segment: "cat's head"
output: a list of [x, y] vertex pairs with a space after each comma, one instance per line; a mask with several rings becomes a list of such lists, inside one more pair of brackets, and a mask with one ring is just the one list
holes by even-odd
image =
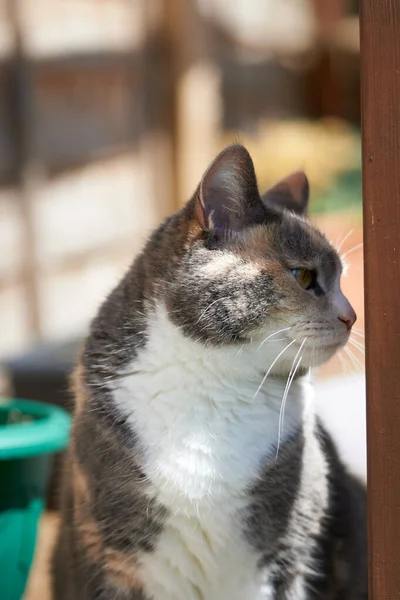
[[347, 342], [356, 314], [339, 286], [342, 270], [341, 258], [328, 240], [306, 219], [309, 190], [306, 174], [300, 172], [290, 175], [260, 197], [253, 164], [248, 151], [242, 145], [232, 145], [219, 154], [204, 175], [194, 196], [170, 227], [169, 237], [173, 239], [176, 226], [174, 255], [162, 298], [171, 319], [188, 337], [208, 346], [235, 345], [263, 345], [276, 355], [287, 346], [282, 357], [291, 363], [301, 347], [303, 367], [323, 363]]

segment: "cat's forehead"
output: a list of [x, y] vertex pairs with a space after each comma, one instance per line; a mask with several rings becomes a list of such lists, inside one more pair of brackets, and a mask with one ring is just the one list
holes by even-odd
[[310, 259], [319, 261], [323, 259], [334, 264], [340, 264], [340, 259], [335, 249], [325, 236], [308, 220], [302, 217], [291, 214], [285, 214], [276, 231], [276, 241], [282, 251], [288, 253], [295, 252], [298, 257], [304, 260]]
[[279, 261], [289, 268], [304, 267], [322, 270], [327, 280], [333, 281], [341, 273], [342, 267], [340, 257], [332, 245], [322, 233], [307, 220], [289, 213], [283, 215], [281, 219], [253, 228], [246, 233], [244, 242], [240, 247], [238, 251], [249, 259], [258, 261], [264, 257], [270, 257]]

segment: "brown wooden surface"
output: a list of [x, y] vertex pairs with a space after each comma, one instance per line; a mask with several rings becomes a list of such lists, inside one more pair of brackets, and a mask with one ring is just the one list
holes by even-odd
[[365, 258], [366, 340], [368, 472], [370, 588], [369, 600], [394, 600], [400, 597], [400, 181], [400, 4], [398, 0], [362, 0], [361, 5], [361, 52], [362, 74], [364, 223]]

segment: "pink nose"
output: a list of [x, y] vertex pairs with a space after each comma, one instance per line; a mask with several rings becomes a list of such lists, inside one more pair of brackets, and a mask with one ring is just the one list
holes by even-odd
[[346, 325], [348, 330], [351, 330], [352, 327], [356, 321], [357, 317], [355, 311], [351, 308], [353, 307], [349, 306], [349, 310], [344, 314], [338, 317], [340, 321], [342, 321]]
[[344, 295], [338, 286], [332, 295], [332, 307], [338, 317], [338, 319], [344, 323], [349, 331], [350, 331], [356, 320], [357, 319], [356, 314], [349, 301]]

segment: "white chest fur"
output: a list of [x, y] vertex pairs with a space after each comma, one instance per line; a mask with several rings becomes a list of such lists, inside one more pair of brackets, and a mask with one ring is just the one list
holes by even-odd
[[[248, 503], [248, 491], [259, 475], [264, 460], [274, 460], [277, 440], [280, 408], [286, 382], [274, 378], [254, 397], [263, 374], [253, 356], [237, 355], [237, 349], [211, 349], [186, 339], [168, 320], [161, 309], [150, 325], [150, 337], [145, 349], [141, 351], [115, 388], [114, 399], [124, 413], [128, 415], [133, 429], [139, 436], [144, 456], [144, 470], [151, 484], [150, 491], [171, 512], [168, 522], [154, 552], [141, 558], [142, 575], [149, 593], [157, 600], [258, 600], [257, 562], [258, 558], [244, 538], [239, 515]], [[282, 439], [303, 420], [303, 384], [294, 381], [287, 403]]]

